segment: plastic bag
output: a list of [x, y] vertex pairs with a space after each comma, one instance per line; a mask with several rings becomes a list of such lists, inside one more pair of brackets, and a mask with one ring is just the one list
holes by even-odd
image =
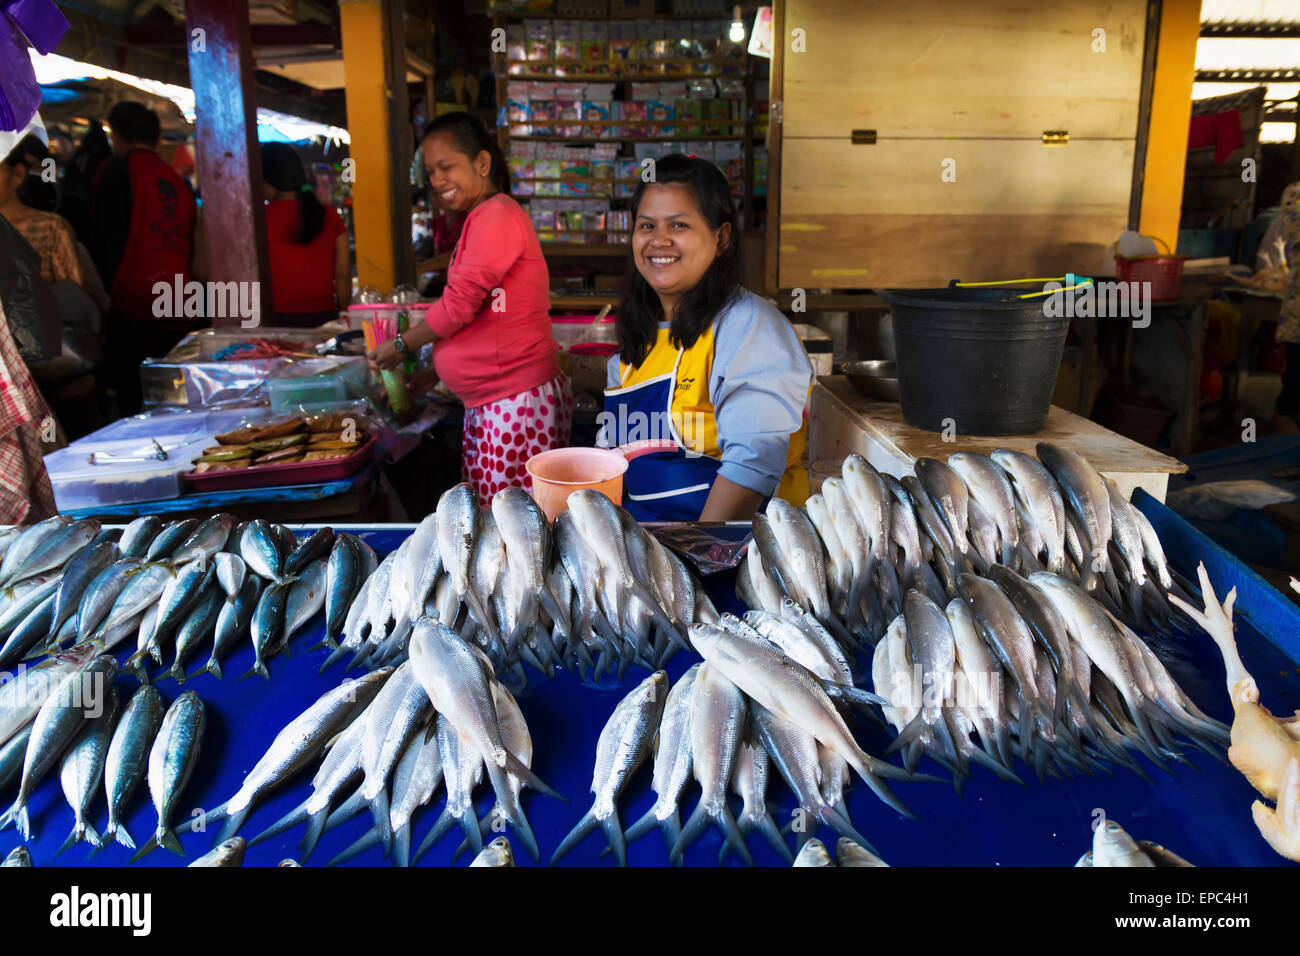
[[40, 256], [9, 222], [0, 216], [0, 300], [13, 337], [21, 355], [26, 362], [31, 363], [56, 356], [61, 353], [59, 312], [55, 296], [40, 276]]

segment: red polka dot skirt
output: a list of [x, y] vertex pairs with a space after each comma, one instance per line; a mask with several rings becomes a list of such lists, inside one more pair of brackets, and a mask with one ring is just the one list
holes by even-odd
[[487, 507], [494, 495], [505, 487], [516, 486], [531, 492], [531, 482], [525, 468], [526, 461], [540, 452], [569, 445], [573, 403], [569, 381], [561, 374], [549, 382], [507, 398], [465, 409], [462, 446], [462, 479], [475, 487], [483, 507]]

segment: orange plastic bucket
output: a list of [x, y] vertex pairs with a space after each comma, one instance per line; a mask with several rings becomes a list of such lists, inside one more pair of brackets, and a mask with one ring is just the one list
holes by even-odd
[[532, 480], [532, 496], [551, 522], [566, 510], [569, 495], [577, 490], [591, 489], [602, 493], [616, 504], [621, 504], [623, 495], [623, 476], [630, 460], [645, 454], [676, 450], [676, 443], [664, 440], [651, 440], [629, 444], [613, 449], [575, 447], [549, 450], [532, 457], [525, 466]]

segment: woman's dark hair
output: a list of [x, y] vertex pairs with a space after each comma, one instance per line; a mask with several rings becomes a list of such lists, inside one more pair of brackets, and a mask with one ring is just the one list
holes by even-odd
[[46, 145], [36, 134], [26, 134], [4, 159], [4, 164], [12, 169], [22, 166], [25, 172], [22, 182], [18, 186], [16, 192], [19, 201], [27, 207], [46, 212], [54, 212], [58, 199], [57, 188], [54, 183], [45, 181], [41, 174], [44, 160], [51, 156]]
[[456, 111], [437, 116], [426, 125], [421, 136], [421, 143], [432, 135], [442, 133], [449, 134], [456, 145], [457, 150], [473, 160], [480, 152], [487, 151], [490, 156], [489, 176], [496, 191], [509, 195], [510, 183], [506, 161], [496, 139], [481, 120], [468, 112]]
[[261, 143], [260, 148], [263, 180], [278, 191], [295, 193], [299, 203], [301, 224], [297, 244], [308, 245], [324, 230], [325, 209], [307, 182], [303, 164], [293, 148], [283, 143]]
[[130, 145], [157, 147], [161, 134], [161, 123], [156, 112], [143, 104], [132, 101], [121, 101], [113, 106], [108, 115], [108, 124]]
[[[655, 161], [653, 181], [638, 183], [631, 201], [631, 228], [635, 231], [637, 213], [647, 188], [678, 182], [691, 191], [704, 218], [715, 232], [725, 224], [730, 226], [730, 239], [711, 264], [698, 284], [681, 297], [670, 320], [670, 342], [676, 348], [690, 348], [739, 292], [743, 270], [738, 225], [726, 178], [712, 162], [679, 154], [673, 154]], [[617, 330], [622, 360], [635, 368], [645, 360], [656, 340], [658, 325], [665, 317], [657, 294], [637, 269], [635, 255], [630, 252], [618, 314]]]

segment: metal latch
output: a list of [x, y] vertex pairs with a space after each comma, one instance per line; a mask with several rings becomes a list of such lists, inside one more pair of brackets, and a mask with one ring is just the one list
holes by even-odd
[[1068, 130], [1043, 130], [1041, 137], [1042, 145], [1064, 145], [1068, 144], [1069, 136]]
[[877, 131], [873, 129], [856, 129], [851, 131], [851, 143], [857, 145], [872, 145], [877, 143]]

